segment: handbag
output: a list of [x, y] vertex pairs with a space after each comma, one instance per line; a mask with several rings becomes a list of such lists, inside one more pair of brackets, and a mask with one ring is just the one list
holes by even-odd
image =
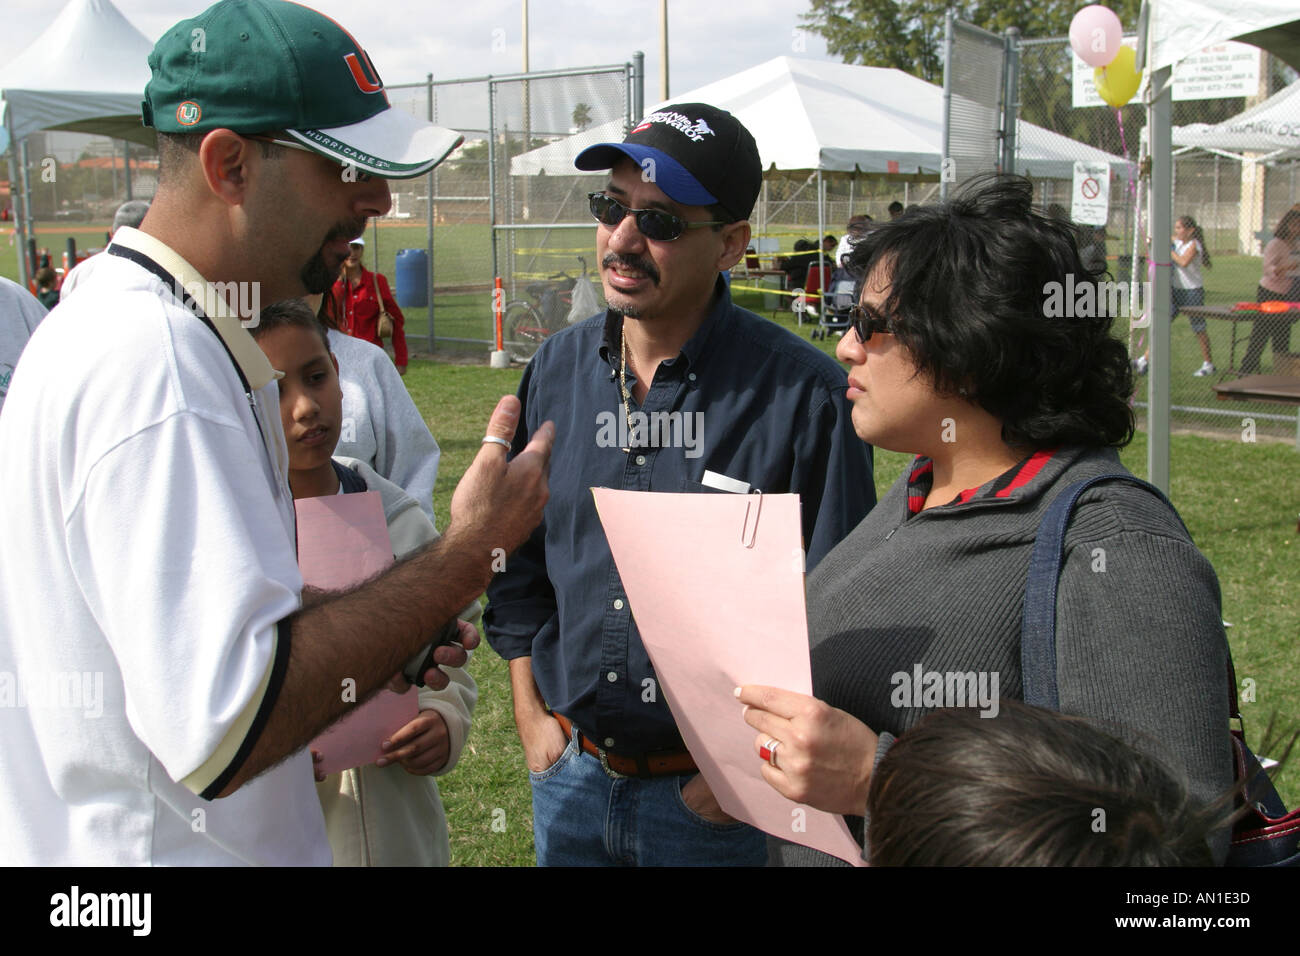
[[372, 274], [372, 281], [374, 288], [375, 300], [379, 307], [379, 313], [377, 321], [377, 336], [382, 339], [388, 339], [392, 337], [394, 330], [394, 325], [391, 317], [384, 307], [383, 300], [379, 293], [376, 275]]
[[[1063, 555], [1065, 530], [1077, 498], [1091, 485], [1108, 480], [1121, 480], [1136, 484], [1157, 496], [1177, 515], [1177, 511], [1158, 488], [1129, 474], [1114, 473], [1074, 482], [1057, 495], [1043, 516], [1030, 558], [1022, 620], [1021, 651], [1024, 703], [1059, 712], [1059, 696], [1056, 678], [1055, 622], [1057, 589]], [[1234, 755], [1234, 788], [1237, 792], [1237, 818], [1233, 827], [1226, 867], [1300, 867], [1300, 808], [1288, 813], [1273, 784], [1246, 743], [1242, 729], [1231, 730]], [[1230, 719], [1240, 722], [1235, 675], [1229, 650], [1227, 657]]]

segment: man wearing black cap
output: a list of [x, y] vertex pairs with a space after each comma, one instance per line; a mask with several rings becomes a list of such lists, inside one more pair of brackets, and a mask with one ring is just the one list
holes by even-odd
[[558, 440], [544, 522], [489, 586], [488, 639], [510, 665], [516, 720], [532, 779], [536, 853], [540, 864], [757, 865], [766, 860], [764, 835], [723, 815], [682, 743], [636, 629], [588, 489], [594, 486], [669, 492], [800, 493], [809, 568], [857, 524], [874, 502], [869, 448], [855, 437], [845, 399], [846, 375], [829, 357], [776, 325], [732, 305], [722, 273], [740, 260], [750, 240], [749, 218], [761, 184], [761, 166], [753, 136], [730, 114], [704, 104], [676, 104], [649, 115], [621, 142], [592, 146], [577, 157], [579, 169], [610, 171], [603, 189], [589, 197], [608, 311], [549, 338], [527, 368], [518, 393], [525, 409], [513, 448], [521, 450], [545, 418], [556, 419]]
[[[400, 670], [441, 687], [447, 679], [423, 656], [428, 643], [488, 581], [493, 548], [513, 549], [541, 517], [550, 430], [507, 467], [504, 447], [516, 429], [517, 400], [505, 397], [490, 422], [485, 445], [452, 501], [452, 521], [440, 543], [360, 589], [303, 600], [275, 372], [239, 320], [257, 317], [257, 304], [327, 290], [348, 252], [348, 240], [391, 205], [386, 180], [425, 173], [457, 145], [459, 136], [391, 109], [376, 71], [357, 41], [327, 16], [282, 0], [226, 0], [167, 32], [151, 53], [143, 116], [159, 133], [162, 167], [155, 201], [139, 229], [121, 228], [80, 290], [40, 325], [23, 356], [0, 421], [0, 522], [9, 556], [0, 566], [0, 861], [25, 865], [329, 864], [330, 856], [307, 743]], [[432, 653], [436, 664], [463, 665], [465, 650], [455, 644]]]

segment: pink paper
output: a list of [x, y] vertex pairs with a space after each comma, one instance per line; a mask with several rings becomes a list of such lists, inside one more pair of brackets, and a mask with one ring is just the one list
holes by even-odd
[[[295, 500], [300, 570], [305, 584], [321, 590], [343, 590], [364, 581], [393, 563], [393, 556], [379, 492], [363, 492]], [[418, 712], [417, 689], [413, 687], [400, 694], [383, 689], [312, 741], [309, 747], [322, 753], [323, 761], [317, 766], [326, 774], [372, 763], [382, 755], [381, 742], [416, 717]]]
[[754, 746], [756, 731], [745, 722], [733, 688], [757, 683], [811, 695], [811, 674], [805, 609], [799, 499], [797, 495], [671, 494], [594, 488], [595, 503], [642, 638], [682, 737], [723, 810], [773, 835], [814, 848], [861, 866], [861, 850], [841, 817], [798, 804], [783, 797], [764, 780]]

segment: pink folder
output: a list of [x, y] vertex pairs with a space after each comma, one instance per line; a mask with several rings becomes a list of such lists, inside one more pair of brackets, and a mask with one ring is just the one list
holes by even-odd
[[[378, 491], [300, 499], [296, 501], [299, 564], [304, 584], [322, 590], [343, 590], [360, 583], [394, 563], [381, 499]], [[418, 712], [417, 689], [413, 687], [400, 694], [382, 689], [312, 741], [309, 747], [322, 753], [323, 761], [317, 767], [327, 774], [373, 763], [383, 754], [380, 745], [390, 735], [414, 719]], [[357, 640], [365, 640], [365, 635], [357, 634]], [[339, 693], [345, 693], [341, 683]]]
[[840, 816], [797, 804], [780, 795], [763, 779], [754, 741], [757, 732], [745, 722], [733, 688], [745, 684], [761, 684], [811, 695], [811, 673], [805, 609], [799, 499], [797, 495], [667, 494], [594, 488], [595, 503], [644, 644], [684, 741], [724, 811], [769, 833], [861, 865], [861, 849]]

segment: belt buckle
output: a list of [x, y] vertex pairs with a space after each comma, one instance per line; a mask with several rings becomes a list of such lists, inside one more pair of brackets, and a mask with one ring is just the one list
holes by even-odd
[[629, 775], [621, 773], [615, 770], [609, 765], [605, 749], [597, 746], [598, 758], [603, 770], [609, 778], [616, 780], [629, 779]]

